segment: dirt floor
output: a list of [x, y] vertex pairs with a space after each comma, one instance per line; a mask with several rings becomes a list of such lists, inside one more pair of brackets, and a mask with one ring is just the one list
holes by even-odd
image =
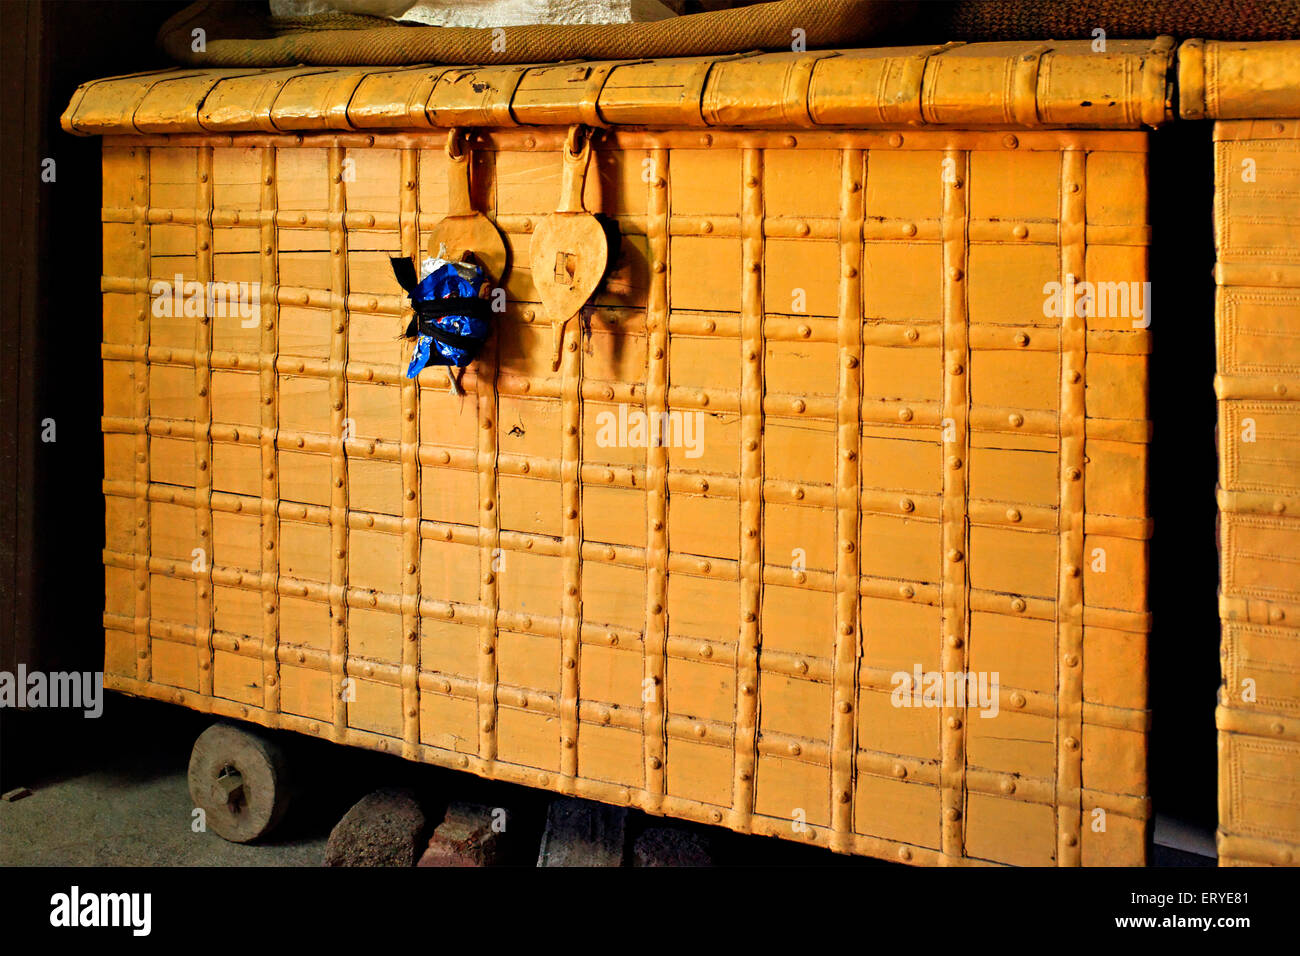
[[[291, 734], [278, 736], [290, 758], [296, 786], [288, 817], [269, 839], [254, 845], [230, 844], [211, 832], [193, 832], [186, 774], [190, 748], [212, 718], [173, 706], [108, 693], [102, 717], [92, 720], [66, 715], [5, 713], [3, 719], [21, 721], [9, 739], [25, 736], [21, 722], [41, 719], [42, 752], [5, 763], [4, 790], [25, 785], [33, 794], [13, 802], [0, 802], [0, 866], [154, 866], [321, 866], [330, 829], [359, 798], [379, 787], [406, 787], [415, 791], [432, 822], [437, 823], [448, 800], [458, 800], [508, 808], [512, 823], [507, 862], [527, 866], [534, 864], [550, 796], [544, 792], [498, 783]], [[837, 856], [826, 851], [770, 838], [746, 837], [716, 828], [690, 827], [706, 837], [715, 865], [892, 866], [875, 861]], [[1157, 845], [1154, 863], [1169, 866], [1213, 865], [1212, 859]], [[666, 823], [633, 810], [628, 821], [629, 834]], [[1202, 848], [1176, 832], [1171, 842], [1193, 850]]]
[[[276, 736], [288, 753], [295, 780], [294, 798], [284, 823], [266, 840], [254, 845], [234, 845], [209, 832], [193, 833], [186, 772], [192, 742], [213, 718], [162, 703], [106, 694], [104, 715], [92, 720], [66, 715], [4, 713], [3, 720], [58, 719], [55, 733], [43, 722], [40, 737], [53, 741], [16, 773], [13, 764], [5, 764], [4, 789], [25, 785], [33, 794], [14, 802], [0, 802], [0, 865], [133, 866], [168, 865], [219, 866], [321, 866], [330, 830], [358, 799], [381, 786], [413, 789], [435, 825], [448, 801], [455, 800], [509, 808], [511, 822], [506, 863], [534, 865], [550, 795], [541, 791], [494, 782], [287, 733]], [[746, 837], [716, 828], [690, 827], [707, 836], [716, 864], [874, 866], [879, 862], [837, 856], [820, 849], [768, 838]], [[645, 826], [662, 826], [666, 822], [633, 810], [628, 821], [630, 838]], [[25, 736], [20, 724], [8, 739]]]

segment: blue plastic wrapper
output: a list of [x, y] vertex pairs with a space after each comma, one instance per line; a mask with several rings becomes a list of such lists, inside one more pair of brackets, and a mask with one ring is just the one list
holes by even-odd
[[[413, 303], [449, 297], [477, 298], [485, 279], [483, 268], [471, 262], [448, 262], [434, 258], [432, 271], [420, 281], [411, 294]], [[472, 361], [473, 357], [469, 350], [438, 341], [425, 334], [419, 334], [416, 340], [406, 374], [407, 378], [416, 378], [421, 370], [428, 365], [461, 367]], [[488, 321], [468, 315], [446, 315], [437, 317], [433, 320], [439, 328], [451, 333], [483, 341], [489, 333]]]

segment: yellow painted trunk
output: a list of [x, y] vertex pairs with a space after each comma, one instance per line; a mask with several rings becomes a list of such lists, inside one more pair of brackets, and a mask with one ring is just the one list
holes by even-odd
[[[500, 779], [860, 854], [924, 864], [1141, 865], [1147, 848], [1147, 355], [1150, 348], [1145, 123], [1166, 119], [1170, 42], [1120, 44], [1099, 59], [1082, 44], [1006, 44], [582, 66], [175, 72], [87, 84], [64, 118], [69, 130], [103, 134], [106, 684], [120, 690]], [[405, 379], [407, 305], [387, 260], [420, 254], [447, 205], [446, 127], [472, 125], [472, 202], [500, 227], [512, 256], [492, 339], [455, 394], [437, 369]], [[567, 123], [600, 124], [584, 200], [621, 230], [605, 284], [563, 335], [560, 370], [551, 372], [551, 325], [532, 284], [529, 234], [559, 202], [562, 145]], [[1092, 96], [1119, 78], [1128, 98]]]
[[1219, 421], [1218, 425], [1223, 685], [1219, 697], [1220, 822], [1219, 853], [1223, 865], [1297, 865], [1300, 859], [1300, 604], [1300, 407], [1300, 226], [1300, 121], [1233, 120], [1216, 123], [1217, 328]]

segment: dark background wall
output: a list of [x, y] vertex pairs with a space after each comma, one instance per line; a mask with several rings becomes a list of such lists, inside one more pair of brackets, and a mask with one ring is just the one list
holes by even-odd
[[1217, 507], [1214, 491], [1217, 482], [1214, 318], [1213, 153], [1210, 122], [1176, 122], [1156, 131], [1151, 137], [1150, 172], [1152, 335], [1150, 415], [1154, 424], [1150, 463], [1150, 503], [1154, 526], [1149, 597], [1153, 620], [1150, 648], [1150, 704], [1152, 711], [1149, 766], [1155, 810], [1210, 829], [1217, 823], [1217, 753], [1214, 711], [1220, 678], [1218, 592]]
[[[58, 120], [77, 85], [92, 78], [165, 66], [152, 44], [158, 26], [184, 4], [179, 2], [74, 2], [9, 0], [0, 3], [0, 278], [0, 669], [93, 670], [102, 668], [103, 538], [100, 339], [101, 333], [99, 278], [101, 259], [99, 141], [64, 134]], [[20, 712], [0, 710], [0, 786], [7, 788], [47, 765], [76, 734], [66, 713], [53, 710]], [[53, 418], [56, 441], [42, 442], [42, 421]], [[53, 158], [55, 182], [42, 182], [43, 160]]]

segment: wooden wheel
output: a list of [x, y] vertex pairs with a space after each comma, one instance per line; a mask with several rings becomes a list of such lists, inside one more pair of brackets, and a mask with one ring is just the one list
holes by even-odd
[[188, 769], [189, 790], [195, 807], [204, 810], [207, 826], [227, 841], [242, 843], [253, 841], [269, 832], [284, 816], [289, 800], [287, 765], [281, 749], [261, 736], [227, 724], [215, 724], [203, 732], [195, 742]]

